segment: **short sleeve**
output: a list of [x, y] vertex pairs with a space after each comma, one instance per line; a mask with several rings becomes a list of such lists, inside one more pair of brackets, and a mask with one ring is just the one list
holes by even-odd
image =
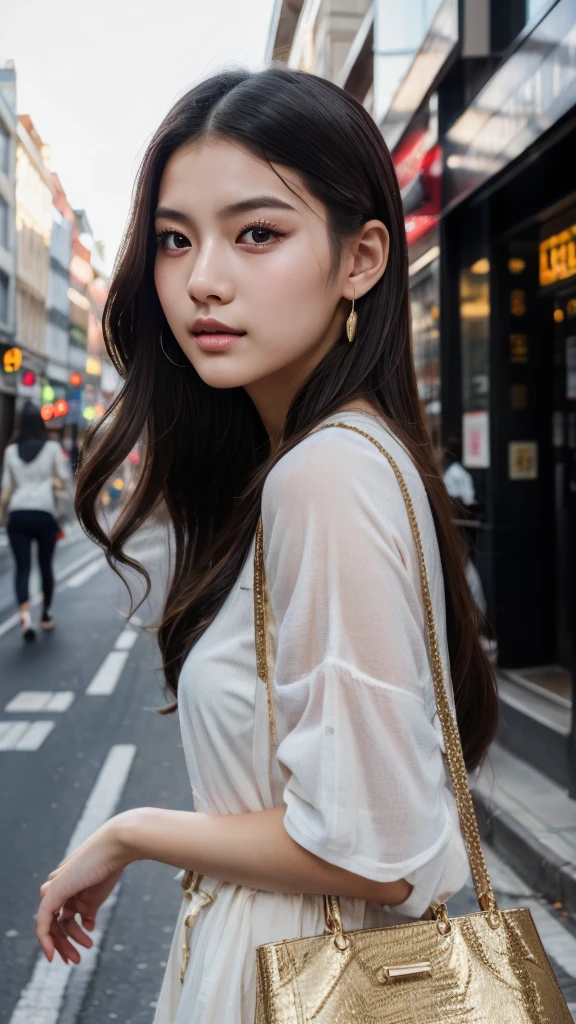
[[386, 460], [368, 441], [335, 428], [312, 435], [285, 456], [269, 474], [263, 497], [264, 551], [270, 599], [274, 653], [274, 694], [279, 720], [278, 758], [285, 776], [286, 830], [298, 844], [330, 863], [381, 883], [407, 877], [415, 889], [402, 910], [412, 917], [423, 914], [446, 868], [444, 852], [450, 842], [454, 821], [438, 730], [434, 723], [434, 698], [427, 651], [424, 614], [410, 526], [399, 485]]

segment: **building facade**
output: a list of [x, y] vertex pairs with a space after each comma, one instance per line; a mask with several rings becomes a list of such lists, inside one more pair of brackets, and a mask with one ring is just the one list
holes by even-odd
[[[403, 0], [376, 0], [367, 6], [347, 53], [340, 47], [327, 75], [366, 106], [379, 126], [391, 152], [401, 187], [409, 252], [414, 354], [420, 393], [438, 453], [449, 438], [461, 447], [461, 460], [473, 475], [480, 509], [476, 560], [488, 599], [488, 613], [499, 640], [501, 736], [510, 747], [576, 793], [576, 734], [573, 715], [576, 660], [576, 181], [573, 170], [576, 147], [576, 0]], [[268, 46], [269, 58], [321, 74], [319, 39], [326, 53], [330, 6], [311, 0], [276, 4]], [[354, 19], [363, 12], [342, 0]]]
[[16, 103], [16, 76], [14, 68], [9, 64], [0, 68], [0, 452], [5, 445], [11, 432], [16, 396], [16, 379], [14, 374], [4, 372], [4, 356], [15, 345], [16, 333], [16, 220], [15, 213], [16, 199], [15, 195], [17, 128]]
[[38, 134], [29, 115], [19, 115], [17, 130], [16, 179], [17, 302], [16, 307], [17, 329], [17, 346], [23, 354], [22, 372], [35, 374], [35, 383], [29, 386], [22, 385], [20, 377], [19, 387], [23, 394], [37, 402], [41, 400], [41, 379], [46, 368], [47, 305], [50, 271], [50, 250], [52, 226], [52, 187], [49, 169], [47, 148]]

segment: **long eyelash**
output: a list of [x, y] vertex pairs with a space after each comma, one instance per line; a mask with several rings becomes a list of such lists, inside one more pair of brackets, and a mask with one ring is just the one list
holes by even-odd
[[166, 237], [170, 235], [181, 233], [176, 231], [176, 229], [170, 229], [166, 228], [154, 233], [154, 238], [156, 243], [160, 242]]
[[266, 228], [276, 233], [280, 237], [284, 237], [285, 233], [278, 230], [277, 224], [263, 218], [256, 219], [243, 227], [239, 233], [238, 237], [240, 237], [248, 231], [258, 227]]

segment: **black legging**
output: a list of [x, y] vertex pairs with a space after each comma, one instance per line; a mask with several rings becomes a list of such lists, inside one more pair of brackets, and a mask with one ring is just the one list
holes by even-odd
[[38, 552], [43, 591], [44, 613], [49, 611], [52, 599], [54, 583], [52, 568], [52, 561], [58, 529], [58, 524], [50, 513], [38, 510], [21, 510], [10, 513], [7, 526], [8, 537], [16, 562], [15, 586], [17, 599], [19, 606], [29, 600], [29, 579], [31, 564], [31, 545], [33, 540], [38, 541]]

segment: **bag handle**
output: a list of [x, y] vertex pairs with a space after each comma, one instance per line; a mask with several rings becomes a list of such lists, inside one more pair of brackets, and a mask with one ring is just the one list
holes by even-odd
[[[459, 731], [450, 706], [444, 679], [444, 673], [420, 532], [411, 497], [402, 473], [391, 454], [371, 435], [357, 427], [339, 421], [324, 425], [318, 430], [336, 427], [352, 431], [366, 438], [382, 453], [393, 470], [403, 496], [417, 552], [429, 643], [430, 663], [434, 686], [437, 712], [441, 726], [445, 749], [445, 760], [455, 796], [460, 826], [468, 857], [479, 906], [482, 911], [495, 911], [497, 907], [482, 848], [478, 824], [472, 799]], [[254, 560], [254, 587], [255, 639], [258, 676], [266, 687], [272, 742], [276, 746], [276, 731], [269, 674], [268, 641], [269, 609], [263, 550], [263, 525], [261, 516], [257, 524]]]

